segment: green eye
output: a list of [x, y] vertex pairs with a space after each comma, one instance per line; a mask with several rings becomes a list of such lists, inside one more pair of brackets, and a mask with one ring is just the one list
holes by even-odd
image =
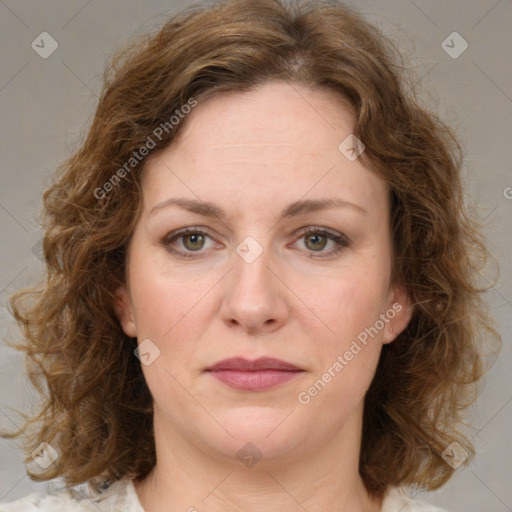
[[180, 235], [183, 240], [183, 244], [185, 248], [192, 251], [196, 251], [202, 249], [205, 243], [205, 235], [198, 233], [192, 233], [190, 234]]
[[[303, 243], [308, 257], [313, 258], [318, 258], [334, 256], [341, 252], [345, 248], [349, 246], [349, 241], [344, 235], [328, 231], [322, 228], [312, 227], [302, 231], [298, 240], [304, 240]], [[332, 248], [325, 250], [330, 241], [332, 244]]]
[[[344, 235], [326, 230], [326, 229], [314, 227], [310, 227], [302, 231], [293, 245], [301, 241], [302, 245], [301, 249], [308, 258], [319, 258], [335, 256], [345, 248], [349, 246], [349, 241]], [[198, 257], [207, 255], [207, 249], [212, 247], [213, 239], [207, 232], [201, 229], [193, 227], [188, 227], [176, 231], [166, 236], [161, 242], [170, 252], [186, 258]], [[333, 247], [328, 248], [329, 244]]]
[[307, 248], [316, 251], [321, 251], [326, 247], [328, 240], [327, 236], [323, 234], [315, 233], [306, 236], [305, 239]]
[[167, 235], [161, 242], [169, 251], [178, 255], [191, 258], [196, 256], [194, 253], [200, 254], [205, 253], [204, 249], [209, 247], [208, 243], [209, 239], [211, 245], [212, 237], [207, 232], [200, 229], [191, 227], [192, 228], [184, 228]]

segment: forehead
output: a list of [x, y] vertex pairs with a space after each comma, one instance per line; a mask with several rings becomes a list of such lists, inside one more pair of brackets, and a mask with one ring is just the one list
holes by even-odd
[[216, 141], [224, 146], [229, 142], [234, 146], [241, 143], [246, 147], [258, 144], [281, 142], [296, 146], [310, 137], [313, 131], [318, 131], [325, 140], [324, 148], [331, 144], [331, 137], [326, 137], [328, 131], [335, 141], [341, 135], [352, 131], [354, 119], [353, 108], [338, 94], [329, 88], [307, 86], [303, 84], [274, 80], [254, 87], [248, 91], [220, 93], [206, 97], [188, 116], [179, 138], [188, 139], [192, 135], [202, 138], [211, 145]]
[[376, 175], [366, 169], [359, 160], [349, 161], [339, 150], [338, 145], [352, 133], [354, 118], [350, 108], [335, 92], [324, 88], [313, 88], [298, 84], [277, 81], [261, 85], [247, 92], [214, 94], [199, 103], [186, 118], [180, 134], [166, 150], [148, 162], [144, 172], [143, 188], [147, 204], [167, 199], [168, 194], [216, 200], [229, 204], [236, 197], [245, 197], [247, 206], [253, 207], [264, 198], [275, 206], [295, 201], [307, 194], [308, 198], [339, 196], [368, 207], [385, 196], [386, 186]]

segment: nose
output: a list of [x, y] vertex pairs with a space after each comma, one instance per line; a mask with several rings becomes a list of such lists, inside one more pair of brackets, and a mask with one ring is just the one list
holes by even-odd
[[279, 273], [269, 257], [269, 249], [265, 249], [255, 261], [248, 262], [236, 253], [233, 254], [234, 268], [228, 275], [224, 283], [224, 297], [221, 308], [221, 314], [224, 322], [231, 328], [238, 326], [251, 334], [273, 332], [286, 324], [289, 314], [289, 302], [286, 293], [286, 288], [278, 277]]

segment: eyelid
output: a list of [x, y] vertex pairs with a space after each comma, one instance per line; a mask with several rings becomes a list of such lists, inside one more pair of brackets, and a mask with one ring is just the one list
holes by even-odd
[[334, 248], [328, 251], [307, 251], [308, 257], [318, 259], [336, 256], [346, 248], [351, 245], [350, 239], [345, 235], [320, 226], [309, 226], [300, 230], [293, 243], [295, 243], [300, 239], [310, 234], [316, 234], [325, 236], [336, 244]]
[[167, 234], [160, 242], [166, 249], [168, 251], [181, 257], [190, 259], [193, 258], [198, 258], [202, 257], [205, 251], [200, 250], [198, 251], [185, 251], [173, 249], [171, 246], [171, 242], [187, 234], [199, 234], [207, 236], [215, 241], [215, 238], [212, 236], [207, 228], [192, 226], [181, 228]]
[[341, 233], [331, 230], [331, 229], [318, 226], [308, 226], [299, 230], [299, 238], [307, 234], [317, 234], [315, 233], [324, 234], [330, 236], [334, 239], [338, 239], [340, 241], [344, 240], [348, 242], [349, 241], [347, 236]]
[[[298, 240], [310, 234], [324, 235], [335, 243], [336, 247], [328, 251], [306, 251], [307, 257], [319, 259], [338, 255], [340, 252], [351, 244], [350, 239], [344, 234], [322, 227], [313, 225], [302, 228], [295, 235], [294, 240], [291, 244], [295, 244]], [[176, 250], [171, 248], [171, 242], [189, 233], [205, 235], [215, 241], [215, 237], [211, 234], [208, 228], [193, 226], [181, 228], [169, 233], [161, 240], [161, 244], [171, 252], [182, 256], [188, 258], [200, 257], [205, 251], [200, 250], [196, 251], [186, 251]]]
[[206, 235], [213, 239], [214, 239], [210, 232], [207, 228], [192, 226], [180, 228], [171, 232], [164, 236], [162, 243], [170, 243], [174, 239], [186, 234], [192, 233], [193, 234], [199, 234]]

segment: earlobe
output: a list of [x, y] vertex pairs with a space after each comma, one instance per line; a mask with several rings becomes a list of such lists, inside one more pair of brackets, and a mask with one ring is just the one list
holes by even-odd
[[383, 337], [383, 343], [389, 343], [395, 340], [398, 335], [406, 328], [412, 316], [413, 311], [413, 307], [406, 291], [404, 287], [399, 287], [394, 290], [388, 306], [388, 312], [386, 315], [390, 319], [386, 326]]
[[123, 285], [116, 289], [114, 296], [114, 309], [125, 334], [130, 337], [136, 337], [136, 326], [133, 311], [130, 295], [125, 285]]

